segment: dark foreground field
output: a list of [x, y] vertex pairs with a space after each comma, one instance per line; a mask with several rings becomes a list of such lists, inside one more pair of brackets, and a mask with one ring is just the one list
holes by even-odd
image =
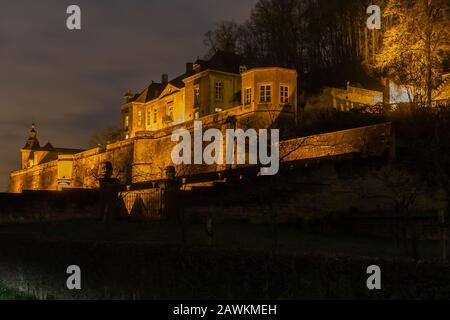
[[[405, 257], [404, 249], [392, 240], [349, 234], [336, 234], [302, 231], [294, 227], [278, 227], [278, 246], [274, 246], [273, 227], [266, 225], [231, 224], [214, 226], [213, 245], [209, 246], [204, 225], [185, 225], [185, 238], [179, 224], [147, 224], [119, 223], [105, 225], [91, 220], [47, 223], [0, 226], [0, 287], [12, 289], [42, 299], [265, 299], [444, 299], [450, 298], [450, 269], [438, 263], [439, 246], [437, 242], [427, 241], [419, 243], [421, 260], [414, 261]], [[69, 291], [66, 287], [66, 268], [70, 265], [79, 265], [82, 271], [82, 291]], [[367, 267], [374, 264], [380, 266], [382, 273], [382, 291], [369, 291], [366, 285]], [[9, 292], [6, 297], [13, 298]]]
[[[213, 227], [212, 247], [217, 248], [246, 249], [255, 250], [273, 250], [275, 245], [277, 251], [286, 251], [296, 253], [303, 253], [398, 258], [407, 258], [408, 254], [403, 245], [392, 239], [356, 234], [324, 232], [320, 231], [306, 231], [294, 226], [279, 226], [275, 234], [271, 225], [239, 224], [218, 224]], [[208, 238], [204, 224], [187, 224], [183, 227], [176, 223], [130, 223], [126, 222], [106, 224], [95, 221], [63, 221], [59, 222], [51, 222], [0, 226], [0, 236], [5, 235], [21, 238], [62, 241], [66, 242], [113, 243], [125, 243], [177, 245], [185, 245], [195, 247], [204, 247], [209, 246]], [[439, 260], [439, 241], [419, 241], [419, 255], [421, 260]]]

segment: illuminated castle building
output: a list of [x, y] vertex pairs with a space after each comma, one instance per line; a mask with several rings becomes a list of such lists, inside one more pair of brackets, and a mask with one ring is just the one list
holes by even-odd
[[[114, 174], [124, 185], [164, 178], [164, 168], [172, 164], [170, 153], [176, 143], [171, 140], [171, 133], [178, 128], [192, 129], [194, 120], [200, 120], [205, 128], [213, 127], [222, 130], [229, 128], [266, 128], [271, 127], [291, 129], [295, 127], [297, 107], [297, 74], [295, 70], [273, 67], [247, 69], [236, 55], [219, 52], [209, 60], [198, 60], [194, 63], [187, 63], [185, 73], [169, 81], [168, 75], [162, 75], [160, 82], [153, 82], [140, 93], [125, 93], [125, 102], [120, 108], [123, 140], [109, 145], [88, 150], [80, 150], [56, 148], [49, 143], [40, 147], [34, 123], [25, 146], [21, 149], [22, 157], [21, 169], [10, 173], [10, 192], [20, 192], [24, 190], [60, 190], [64, 188], [96, 188], [98, 184], [98, 176], [102, 163], [107, 161], [112, 163]], [[189, 169], [190, 173], [223, 170], [226, 166], [218, 165], [210, 166], [198, 165]], [[177, 168], [178, 172], [186, 173], [186, 168]]]

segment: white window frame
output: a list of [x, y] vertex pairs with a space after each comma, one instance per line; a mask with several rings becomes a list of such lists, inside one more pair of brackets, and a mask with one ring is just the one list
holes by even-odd
[[[259, 91], [259, 103], [264, 104], [268, 104], [272, 102], [273, 92], [273, 87], [272, 83], [262, 83], [258, 85]], [[265, 88], [263, 92], [262, 90], [263, 86]], [[271, 94], [267, 95], [268, 91]], [[270, 99], [266, 98], [269, 97], [270, 97]], [[269, 88], [269, 90], [266, 89]], [[264, 92], [264, 94], [261, 93]]]
[[218, 80], [216, 81], [215, 82], [215, 101], [223, 101], [224, 93], [224, 85], [223, 81]]
[[138, 127], [141, 127], [142, 125], [142, 112], [140, 109], [138, 112]]
[[158, 111], [156, 107], [153, 109], [153, 123], [156, 124], [157, 122]]
[[[280, 84], [280, 104], [286, 105], [284, 104], [289, 104], [289, 99], [290, 89], [289, 85], [284, 84]], [[287, 92], [286, 97], [283, 93], [283, 88], [287, 89]]]
[[151, 109], [149, 109], [151, 108], [147, 109], [146, 118], [147, 116], [146, 121], [146, 125], [149, 126], [151, 125]]
[[252, 102], [252, 87], [246, 87], [244, 90], [244, 105], [250, 105]]

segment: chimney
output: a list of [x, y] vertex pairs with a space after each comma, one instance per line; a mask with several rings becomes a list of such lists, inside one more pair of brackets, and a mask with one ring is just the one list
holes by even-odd
[[162, 74], [161, 77], [161, 83], [165, 85], [166, 84], [168, 84], [168, 75], [166, 74]]
[[188, 62], [187, 64], [186, 62], [186, 74], [188, 74], [192, 72], [193, 72], [193, 64], [192, 62]]

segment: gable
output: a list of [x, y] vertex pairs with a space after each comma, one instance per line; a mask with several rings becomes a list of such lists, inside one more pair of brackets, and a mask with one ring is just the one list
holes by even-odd
[[164, 97], [180, 91], [180, 89], [173, 85], [169, 83], [162, 92], [159, 96], [158, 99], [160, 99]]

